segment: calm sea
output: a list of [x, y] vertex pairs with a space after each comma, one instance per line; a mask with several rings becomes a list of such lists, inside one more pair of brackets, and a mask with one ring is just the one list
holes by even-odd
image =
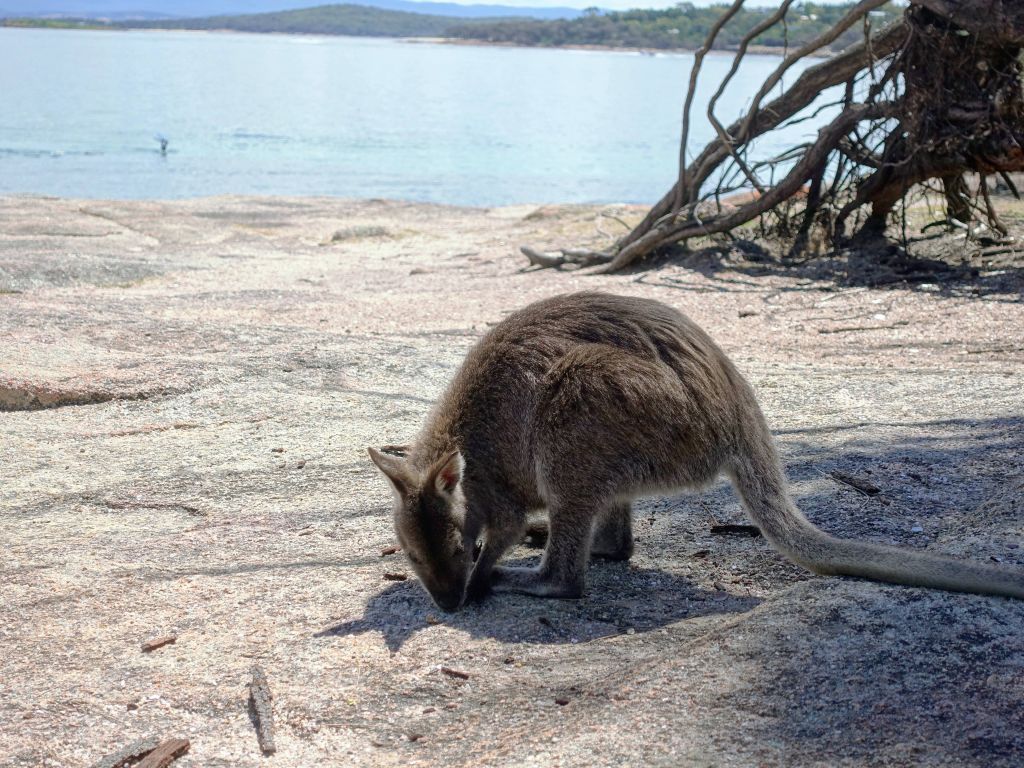
[[[684, 54], [650, 56], [636, 53], [457, 46], [381, 39], [170, 32], [120, 32], [0, 29], [0, 193], [33, 193], [94, 198], [175, 198], [225, 193], [380, 197], [476, 205], [555, 201], [573, 202], [654, 201], [666, 190], [675, 174], [681, 105], [692, 57]], [[751, 56], [718, 110], [725, 118], [734, 119], [778, 58]], [[705, 93], [697, 98], [696, 115], [732, 59], [713, 55], [705, 63]], [[711, 135], [705, 121], [696, 120], [696, 148]], [[794, 127], [789, 137], [807, 137], [814, 123]], [[167, 154], [160, 153], [157, 136], [168, 138]]]

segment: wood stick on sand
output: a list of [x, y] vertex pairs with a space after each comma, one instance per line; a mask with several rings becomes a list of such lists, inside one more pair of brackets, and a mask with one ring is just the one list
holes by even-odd
[[178, 738], [172, 738], [161, 743], [140, 762], [136, 764], [134, 768], [166, 768], [179, 757], [185, 754], [190, 749], [190, 743], [188, 739]]
[[127, 765], [132, 764], [146, 756], [159, 746], [160, 740], [155, 737], [147, 737], [135, 741], [111, 754], [104, 757], [92, 766], [92, 768], [123, 768]]
[[257, 735], [261, 751], [267, 756], [276, 752], [273, 733], [273, 715], [271, 707], [272, 696], [269, 689], [265, 674], [259, 666], [252, 666], [252, 680], [249, 685], [251, 713], [257, 730]]

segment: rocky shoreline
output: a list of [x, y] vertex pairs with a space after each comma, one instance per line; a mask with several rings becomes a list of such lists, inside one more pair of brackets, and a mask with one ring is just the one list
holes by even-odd
[[[1024, 349], [1018, 344], [1024, 313], [1018, 292], [977, 293], [948, 283], [852, 287], [795, 273], [770, 273], [737, 251], [701, 252], [642, 272], [611, 277], [524, 269], [519, 244], [601, 246], [618, 219], [636, 221], [644, 209], [627, 206], [523, 206], [475, 209], [397, 202], [267, 197], [125, 202], [0, 197], [0, 607], [0, 762], [8, 766], [87, 766], [139, 739], [186, 737], [192, 745], [174, 766], [243, 766], [262, 760], [246, 700], [254, 663], [266, 672], [276, 724], [274, 765], [283, 768], [324, 764], [494, 766], [1019, 765], [1024, 749], [1024, 615], [1015, 601], [812, 576], [781, 558], [759, 538], [714, 534], [712, 526], [745, 521], [736, 499], [721, 484], [699, 495], [647, 500], [636, 507], [637, 552], [631, 563], [594, 563], [586, 599], [567, 602], [503, 596], [451, 616], [437, 612], [393, 546], [389, 490], [365, 456], [365, 446], [409, 440], [469, 346], [506, 313], [540, 297], [587, 288], [654, 297], [683, 309], [717, 339], [755, 386], [778, 439], [799, 507], [829, 532], [1019, 567], [1024, 566]], [[868, 481], [880, 492], [868, 495], [840, 478]]]

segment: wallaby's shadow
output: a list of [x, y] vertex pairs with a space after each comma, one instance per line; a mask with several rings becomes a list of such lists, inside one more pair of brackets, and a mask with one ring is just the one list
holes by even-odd
[[[505, 642], [544, 644], [579, 643], [632, 631], [639, 633], [650, 631], [683, 619], [706, 615], [749, 611], [761, 601], [757, 598], [699, 589], [686, 579], [661, 570], [635, 568], [629, 564], [597, 561], [590, 566], [587, 596], [580, 600], [557, 600], [510, 594], [493, 594], [481, 603], [468, 605], [456, 613], [446, 614], [436, 608], [418, 581], [412, 580], [391, 585], [370, 600], [361, 618], [340, 623], [317, 633], [317, 637], [339, 637], [368, 632], [380, 632], [389, 650], [396, 651], [417, 632], [439, 623], [465, 631], [474, 638], [486, 637]], [[536, 558], [508, 561], [518, 565], [535, 564]]]

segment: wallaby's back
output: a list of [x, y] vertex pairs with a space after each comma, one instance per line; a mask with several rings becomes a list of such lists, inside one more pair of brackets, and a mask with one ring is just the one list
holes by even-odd
[[[490, 456], [518, 454], [519, 461], [533, 464], [532, 443], [574, 397], [596, 397], [598, 391], [576, 392], [570, 387], [577, 374], [601, 370], [602, 376], [591, 383], [607, 383], [607, 393], [636, 384], [670, 385], [689, 401], [686, 421], [695, 420], [716, 433], [712, 442], [734, 440], [735, 423], [741, 409], [737, 394], [748, 389], [742, 378], [706, 333], [679, 312], [655, 300], [595, 293], [575, 293], [538, 301], [516, 312], [495, 326], [469, 353], [448, 388], [434, 408], [416, 442], [413, 457], [429, 463], [454, 442], [468, 455], [478, 451]], [[674, 404], [661, 397], [660, 402], [648, 404], [664, 419], [666, 406]]]

